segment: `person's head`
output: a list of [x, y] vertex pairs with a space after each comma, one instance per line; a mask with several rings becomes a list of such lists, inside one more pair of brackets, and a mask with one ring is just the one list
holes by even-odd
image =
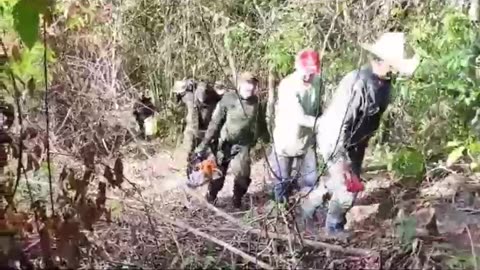
[[258, 80], [254, 74], [250, 72], [245, 72], [241, 74], [240, 75], [238, 79], [238, 90], [239, 94], [243, 99], [247, 99], [251, 97], [252, 96], [256, 95], [256, 91], [258, 86]]
[[392, 74], [397, 72], [389, 63], [374, 55], [371, 55], [370, 60], [370, 64], [372, 68], [372, 72], [381, 78], [391, 78]]
[[219, 96], [223, 96], [227, 90], [227, 88], [223, 82], [219, 81], [215, 81], [214, 85], [214, 89], [215, 91]]
[[193, 91], [195, 87], [195, 81], [191, 79], [182, 79], [184, 80], [179, 80], [174, 82], [174, 84], [172, 88], [172, 92], [176, 94], [181, 94], [187, 91]]
[[194, 92], [195, 97], [199, 102], [204, 103], [208, 98], [209, 93], [208, 92], [209, 90], [206, 83], [204, 82], [198, 82], [196, 88]]
[[304, 49], [297, 53], [295, 61], [295, 69], [297, 73], [298, 73], [305, 83], [311, 83], [316, 75], [319, 75], [321, 71], [320, 66], [321, 61], [320, 56], [315, 50], [311, 49]]
[[393, 73], [398, 73], [405, 76], [412, 76], [421, 61], [417, 55], [411, 58], [405, 58], [405, 38], [403, 33], [399, 32], [389, 32], [383, 34], [377, 41], [371, 44], [361, 44], [362, 48], [368, 51], [372, 55], [371, 62], [373, 72], [380, 77], [388, 77]]

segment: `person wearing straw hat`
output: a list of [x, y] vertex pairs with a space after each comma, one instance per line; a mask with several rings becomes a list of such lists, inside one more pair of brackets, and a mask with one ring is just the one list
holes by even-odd
[[[319, 53], [312, 49], [304, 49], [297, 53], [295, 61], [295, 71], [283, 79], [278, 86], [278, 98], [275, 110], [275, 125], [273, 131], [272, 151], [269, 157], [269, 161], [271, 168], [270, 176], [275, 184], [273, 191], [275, 200], [280, 203], [287, 202], [290, 192], [295, 185], [306, 187], [315, 185], [317, 175], [315, 155], [312, 147], [314, 139], [313, 132], [317, 117], [321, 112], [321, 98], [320, 57]], [[296, 174], [302, 182], [297, 183]], [[297, 173], [293, 174], [294, 169]]]
[[330, 198], [328, 205], [326, 220], [326, 231], [331, 234], [344, 234], [345, 215], [352, 206], [358, 192], [364, 189], [360, 179], [360, 174], [366, 148], [370, 139], [379, 127], [382, 114], [389, 105], [393, 74], [412, 76], [419, 64], [420, 60], [417, 55], [411, 58], [405, 58], [405, 37], [403, 33], [395, 32], [384, 33], [374, 44], [361, 44], [361, 47], [370, 53], [370, 63], [357, 70], [353, 71], [344, 76], [319, 122], [317, 133], [318, 149], [328, 166], [328, 176], [325, 181], [321, 181], [317, 188], [311, 192], [302, 205], [304, 218], [309, 222], [317, 208], [325, 202], [325, 198]]
[[219, 134], [217, 157], [217, 165], [221, 171], [220, 176], [214, 179], [209, 183], [208, 192], [206, 196], [207, 200], [212, 204], [216, 201], [218, 193], [223, 187], [227, 170], [230, 166], [234, 176], [233, 205], [236, 208], [241, 208], [243, 197], [247, 191], [251, 181], [250, 177], [251, 167], [250, 151], [252, 146], [256, 143], [257, 126], [258, 98], [256, 94], [258, 86], [258, 80], [254, 74], [250, 72], [245, 72], [239, 75], [238, 84], [238, 94], [234, 91], [229, 91], [225, 93], [215, 109], [210, 123], [202, 141], [195, 151], [200, 154], [205, 151], [206, 146]]

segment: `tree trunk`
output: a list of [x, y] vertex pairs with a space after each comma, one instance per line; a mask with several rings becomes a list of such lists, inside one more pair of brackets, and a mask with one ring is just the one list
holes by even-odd
[[479, 20], [480, 13], [480, 9], [479, 0], [471, 0], [469, 11], [468, 13], [471, 21], [473, 21], [478, 22]]

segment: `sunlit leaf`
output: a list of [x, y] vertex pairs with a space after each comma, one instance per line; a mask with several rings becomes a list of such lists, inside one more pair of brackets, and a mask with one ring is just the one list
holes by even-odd
[[479, 155], [480, 153], [480, 142], [474, 142], [468, 145], [468, 150], [470, 155]]
[[397, 235], [399, 238], [402, 244], [407, 245], [411, 244], [415, 238], [416, 232], [416, 221], [414, 217], [409, 217], [400, 221], [400, 222], [397, 226]]
[[33, 96], [35, 91], [35, 80], [32, 78], [28, 81], [27, 86], [29, 93], [30, 96]]
[[13, 45], [11, 53], [12, 53], [12, 56], [15, 61], [21, 61], [21, 55], [19, 47], [17, 45]]
[[479, 167], [479, 164], [476, 162], [471, 162], [469, 165], [470, 169], [473, 171], [478, 171]]
[[38, 39], [39, 29], [39, 12], [38, 8], [30, 2], [32, 0], [19, 0], [14, 7], [13, 11], [14, 21], [14, 25], [15, 29], [26, 46], [31, 49], [35, 43]]
[[446, 163], [447, 166], [451, 166], [456, 162], [463, 156], [463, 152], [464, 152], [466, 148], [465, 146], [461, 146], [456, 148], [448, 155]]
[[461, 143], [462, 142], [457, 140], [455, 141], [450, 141], [447, 143], [447, 147], [458, 147]]
[[393, 154], [390, 167], [395, 175], [399, 178], [403, 179], [404, 178], [421, 179], [425, 171], [425, 161], [423, 156], [421, 152], [412, 148], [404, 148]]

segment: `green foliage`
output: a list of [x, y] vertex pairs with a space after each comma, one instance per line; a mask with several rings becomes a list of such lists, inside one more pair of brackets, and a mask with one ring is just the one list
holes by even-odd
[[404, 148], [395, 153], [394, 153], [388, 165], [389, 170], [393, 172], [395, 177], [403, 180], [405, 179], [418, 181], [421, 180], [425, 172], [425, 162], [424, 157], [421, 152], [413, 148]]
[[14, 23], [15, 29], [18, 33], [20, 37], [25, 44], [28, 48], [32, 48], [38, 39], [39, 25], [39, 10], [33, 4], [32, 6], [31, 0], [19, 0], [15, 5], [13, 9]]
[[47, 14], [49, 4], [47, 0], [20, 0], [14, 5], [13, 9], [14, 25], [17, 32], [22, 40], [28, 48], [32, 48], [38, 39], [39, 30], [40, 14]]
[[448, 269], [475, 269], [475, 268], [479, 263], [480, 265], [480, 259], [475, 257], [470, 254], [459, 254], [461, 255], [453, 256], [446, 261], [446, 266], [447, 264]]
[[297, 11], [293, 11], [282, 13], [281, 17], [278, 20], [278, 24], [265, 43], [266, 51], [265, 57], [269, 65], [269, 67], [276, 71], [279, 75], [284, 76], [293, 70], [293, 66], [294, 58], [297, 52], [301, 49], [309, 45], [307, 43], [308, 34], [302, 16], [301, 10]]
[[471, 75], [473, 67], [473, 60], [476, 56], [473, 50], [477, 36], [478, 28], [470, 22], [466, 15], [457, 11], [443, 10], [439, 8], [440, 12], [431, 12], [421, 18], [413, 20], [409, 25], [410, 40], [415, 50], [424, 60], [416, 72], [415, 77], [410, 80], [399, 81], [396, 86], [397, 104], [408, 104], [403, 109], [413, 116], [418, 115], [423, 115], [423, 117], [415, 117], [410, 124], [413, 132], [412, 136], [406, 137], [407, 143], [419, 146], [425, 154], [437, 154], [428, 151], [440, 152], [444, 150], [436, 146], [446, 144], [449, 140], [457, 139], [464, 140], [470, 132], [466, 122], [471, 118], [473, 110], [480, 104], [480, 83]]
[[480, 161], [480, 142], [471, 137], [464, 141], [457, 140], [449, 142], [446, 147], [446, 150], [449, 151], [449, 154], [446, 161], [446, 166], [450, 166], [454, 164], [461, 159], [467, 156], [470, 162], [469, 166], [474, 171], [478, 170]]
[[401, 244], [405, 247], [406, 247], [410, 246], [413, 242], [415, 238], [416, 234], [416, 221], [414, 217], [409, 217], [399, 221], [399, 222], [396, 226], [396, 232]]
[[[0, 31], [7, 34], [4, 37], [4, 42], [11, 47], [11, 54], [5, 68], [0, 71], [0, 78], [7, 88], [9, 93], [13, 93], [13, 86], [10, 81], [7, 71], [12, 71], [16, 78], [20, 79], [21, 84], [16, 86], [25, 86], [19, 89], [22, 92], [27, 92], [31, 95], [35, 95], [36, 90], [43, 84], [44, 75], [43, 66], [43, 62], [44, 46], [38, 41], [39, 21], [39, 15], [47, 12], [47, 2], [42, 0], [29, 1], [23, 0], [18, 1], [14, 0], [2, 0], [0, 3], [0, 10], [2, 18], [0, 25]], [[52, 50], [47, 49], [47, 62], [51, 63], [55, 62], [55, 56]], [[23, 48], [16, 43], [15, 31], [26, 46]]]

